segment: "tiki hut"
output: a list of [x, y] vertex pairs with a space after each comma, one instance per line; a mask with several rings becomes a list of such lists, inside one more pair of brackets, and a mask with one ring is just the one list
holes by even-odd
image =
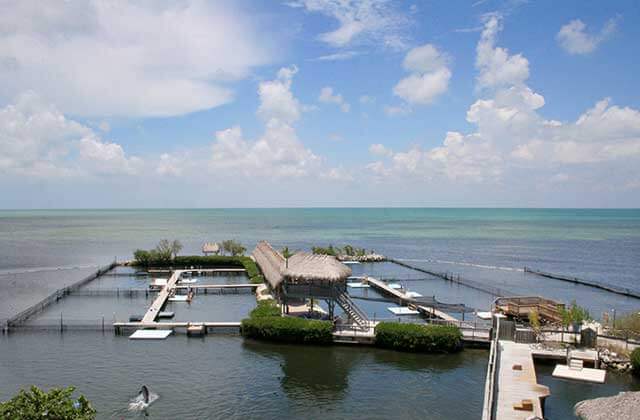
[[303, 252], [299, 252], [286, 259], [266, 241], [260, 241], [252, 254], [275, 295], [286, 305], [288, 301], [315, 298], [327, 301], [331, 315], [333, 315], [334, 301], [346, 296], [346, 280], [351, 274], [351, 269], [332, 256], [310, 254]]
[[214, 242], [215, 243], [206, 242], [208, 243], [203, 244], [202, 249], [202, 251], [205, 256], [210, 254], [214, 254], [216, 255], [220, 252], [220, 248], [219, 244]]

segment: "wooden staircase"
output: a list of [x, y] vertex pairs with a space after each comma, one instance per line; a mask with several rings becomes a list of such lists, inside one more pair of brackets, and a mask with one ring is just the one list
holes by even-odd
[[338, 304], [349, 317], [359, 327], [364, 330], [368, 330], [370, 324], [369, 320], [367, 316], [353, 301], [346, 292], [342, 292], [337, 294], [336, 301]]

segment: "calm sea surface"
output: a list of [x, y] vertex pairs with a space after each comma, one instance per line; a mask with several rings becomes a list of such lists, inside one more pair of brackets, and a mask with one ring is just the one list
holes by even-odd
[[[200, 210], [108, 210], [0, 211], [0, 308], [9, 308], [10, 300], [28, 300], [28, 290], [55, 286], [60, 281], [84, 276], [94, 266], [129, 257], [135, 248], [151, 248], [162, 238], [182, 240], [184, 254], [199, 253], [203, 242], [232, 238], [242, 241], [249, 250], [262, 238], [281, 248], [307, 249], [314, 245], [356, 245], [436, 271], [447, 271], [514, 294], [538, 294], [587, 306], [596, 317], [614, 308], [621, 312], [639, 310], [640, 301], [523, 273], [524, 266], [571, 275], [640, 291], [640, 210], [396, 209], [204, 209]], [[141, 415], [127, 411], [128, 402], [144, 382], [160, 396], [147, 413], [152, 418], [381, 418], [428, 418], [439, 419], [480, 418], [487, 354], [485, 350], [468, 350], [453, 356], [415, 355], [362, 348], [338, 347], [325, 348], [285, 346], [246, 341], [237, 336], [213, 335], [201, 340], [175, 336], [163, 342], [133, 342], [109, 332], [73, 331], [25, 331], [0, 337], [0, 400], [8, 398], [24, 385], [74, 385], [94, 402], [101, 418], [129, 418]], [[59, 322], [108, 322], [144, 312], [150, 301], [146, 296], [121, 297], [95, 291], [146, 287], [133, 276], [102, 278], [86, 287], [85, 295], [68, 297], [35, 317], [30, 324], [47, 326]], [[477, 309], [489, 309], [492, 295], [445, 282], [390, 263], [354, 265], [354, 274], [366, 274], [395, 279], [407, 288], [448, 303], [464, 303]], [[544, 365], [538, 370], [540, 381], [551, 387], [552, 395], [546, 403], [548, 418], [567, 418], [578, 400], [640, 387], [627, 376], [609, 375], [607, 385], [593, 386], [554, 380]], [[255, 303], [251, 294], [197, 297], [192, 306], [173, 305], [178, 320], [211, 319], [230, 321], [240, 320]], [[386, 303], [360, 300], [365, 311], [378, 318], [389, 317]], [[373, 291], [353, 290], [354, 297], [377, 297]], [[237, 282], [243, 278], [223, 278], [215, 282]], [[22, 285], [21, 293], [6, 292]]]

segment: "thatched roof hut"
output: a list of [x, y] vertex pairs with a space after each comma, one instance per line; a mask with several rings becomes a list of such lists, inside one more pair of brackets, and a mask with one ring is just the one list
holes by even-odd
[[312, 282], [316, 281], [325, 282], [334, 282], [345, 281], [352, 273], [350, 268], [336, 259], [335, 257], [326, 255], [321, 255], [299, 252], [290, 257], [286, 268], [283, 273], [285, 277], [293, 282]]
[[268, 242], [264, 241], [260, 241], [253, 252], [253, 256], [256, 262], [262, 271], [265, 277], [273, 289], [275, 289], [279, 286], [283, 279], [282, 268], [285, 264], [285, 259], [282, 255], [272, 248]]
[[604, 420], [608, 419], [627, 420], [637, 419], [640, 412], [640, 392], [622, 392], [615, 396], [598, 398], [579, 402], [574, 406], [575, 413], [580, 419], [589, 420]]
[[257, 244], [256, 248], [252, 254], [267, 280], [273, 289], [277, 289], [284, 280], [290, 283], [322, 283], [345, 282], [347, 278], [351, 275], [351, 269], [332, 256], [311, 254], [303, 252], [299, 252], [290, 257], [288, 261], [266, 241], [262, 241]]
[[203, 244], [202, 249], [203, 254], [207, 255], [208, 254], [218, 254], [220, 250], [220, 248], [219, 244], [214, 242], [215, 243], [206, 242], [208, 243]]

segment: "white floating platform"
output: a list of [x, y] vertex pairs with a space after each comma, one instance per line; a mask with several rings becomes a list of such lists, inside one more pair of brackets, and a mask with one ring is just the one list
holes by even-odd
[[388, 307], [387, 309], [391, 312], [396, 315], [416, 315], [420, 313], [416, 310], [411, 309], [407, 307]]
[[359, 282], [351, 282], [346, 284], [348, 285], [346, 286], [353, 288], [370, 288], [370, 285], [365, 283]]
[[397, 283], [389, 283], [387, 286], [390, 288], [395, 290], [402, 289], [402, 285]]
[[155, 286], [163, 287], [167, 285], [167, 282], [168, 280], [164, 278], [154, 278], [153, 281], [152, 285]]
[[479, 311], [480, 312], [476, 312], [476, 316], [481, 319], [485, 320], [489, 320], [492, 318], [492, 314], [491, 312], [487, 312]]
[[605, 383], [606, 370], [588, 368], [576, 369], [572, 369], [568, 366], [559, 364], [554, 369], [552, 376], [554, 377], [573, 380], [598, 383]]
[[182, 278], [182, 279], [178, 281], [178, 283], [183, 284], [191, 284], [199, 282], [197, 278], [192, 278], [190, 279], [186, 278]]
[[131, 335], [130, 334], [129, 339], [136, 340], [161, 340], [165, 339], [172, 334], [172, 330], [145, 329], [141, 329], [136, 331]]
[[406, 296], [411, 298], [422, 297], [423, 297], [423, 295], [417, 292], [409, 291], [405, 293]]
[[169, 298], [168, 300], [171, 302], [184, 302], [188, 301], [188, 296], [186, 295], [176, 295], [174, 296]]

